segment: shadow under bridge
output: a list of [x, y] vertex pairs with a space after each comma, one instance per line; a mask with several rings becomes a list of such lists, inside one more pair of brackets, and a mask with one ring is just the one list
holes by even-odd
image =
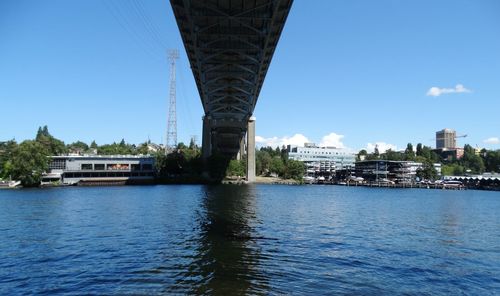
[[251, 169], [255, 170], [255, 121], [252, 115], [274, 52], [292, 4], [293, 0], [170, 0], [202, 102], [205, 114], [203, 118], [203, 137], [202, 141], [203, 157], [207, 158], [213, 154], [222, 154], [232, 158], [246, 148], [249, 167], [247, 177], [251, 181]]

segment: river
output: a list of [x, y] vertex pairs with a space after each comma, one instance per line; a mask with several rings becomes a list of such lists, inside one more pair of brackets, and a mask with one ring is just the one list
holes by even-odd
[[159, 294], [276, 295], [361, 294], [500, 295], [500, 196], [499, 192], [413, 189], [392, 189], [336, 186], [236, 185], [202, 186], [170, 185], [163, 186], [83, 187], [7, 190], [0, 190], [0, 294]]

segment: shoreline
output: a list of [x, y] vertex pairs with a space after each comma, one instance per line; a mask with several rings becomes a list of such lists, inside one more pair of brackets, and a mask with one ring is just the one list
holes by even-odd
[[[172, 178], [170, 179], [162, 178], [146, 180], [87, 180], [73, 184], [57, 184], [43, 185], [35, 187], [24, 187], [20, 186], [12, 187], [1, 187], [0, 189], [40, 188], [67, 187], [71, 187], [75, 186], [82, 187], [97, 187], [120, 186], [164, 185], [213, 185], [217, 184], [228, 185], [248, 185], [249, 183], [243, 178], [234, 177], [226, 178], [220, 181], [203, 179], [204, 178], [192, 178], [184, 177], [182, 178]], [[460, 186], [447, 186], [443, 184], [401, 184], [379, 183], [365, 183], [361, 184], [357, 183], [352, 184], [328, 182], [320, 183], [305, 183], [290, 179], [283, 179], [276, 177], [269, 177], [257, 176], [255, 182], [250, 184], [278, 185], [331, 185], [349, 187], [383, 188], [404, 189], [430, 189], [453, 190], [470, 190], [493, 191], [500, 191], [500, 187], [492, 187]]]

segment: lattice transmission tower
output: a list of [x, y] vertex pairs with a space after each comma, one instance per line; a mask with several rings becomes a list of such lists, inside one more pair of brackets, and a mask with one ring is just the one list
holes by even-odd
[[177, 129], [176, 106], [176, 76], [175, 65], [176, 61], [179, 57], [179, 53], [177, 49], [172, 49], [168, 51], [168, 59], [170, 63], [170, 82], [169, 105], [166, 141], [166, 153], [173, 151], [177, 146]]

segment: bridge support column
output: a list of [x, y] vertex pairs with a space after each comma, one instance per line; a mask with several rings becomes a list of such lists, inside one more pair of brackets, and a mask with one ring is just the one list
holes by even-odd
[[239, 151], [237, 155], [237, 160], [241, 161], [243, 158], [244, 153], [245, 155], [245, 134], [243, 134], [243, 135], [240, 142], [240, 147]]
[[247, 181], [250, 182], [255, 182], [256, 177], [255, 172], [256, 169], [255, 164], [255, 117], [250, 117], [247, 128]]
[[212, 137], [211, 132], [210, 121], [208, 117], [204, 115], [203, 120], [202, 143], [202, 158], [206, 160], [207, 159], [211, 156], [212, 146], [211, 148]]

